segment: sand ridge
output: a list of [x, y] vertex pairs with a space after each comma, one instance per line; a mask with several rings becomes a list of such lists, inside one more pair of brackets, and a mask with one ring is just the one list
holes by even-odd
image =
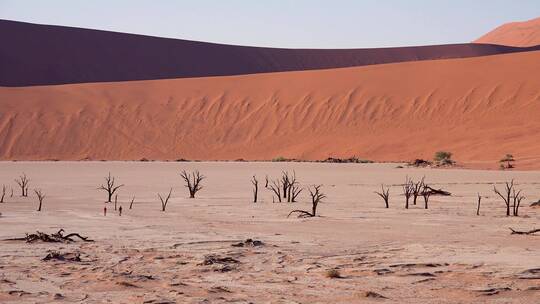
[[540, 104], [540, 51], [473, 58], [414, 62], [329, 70], [218, 77], [13, 88], [0, 88], [2, 107], [0, 114], [0, 159], [39, 160], [50, 159], [73, 160], [87, 159], [100, 160], [176, 159], [231, 160], [242, 158], [247, 160], [270, 159], [280, 156], [309, 160], [355, 156], [380, 161], [411, 160], [417, 158], [430, 159], [435, 151], [444, 150], [452, 151], [459, 162], [478, 162], [481, 166], [495, 168], [499, 159], [506, 153], [513, 153], [521, 168], [538, 168], [538, 144]]
[[476, 43], [488, 43], [502, 45], [525, 47], [540, 45], [540, 17], [526, 21], [520, 22], [513, 22], [502, 25], [493, 30], [474, 41]]
[[0, 20], [0, 36], [3, 40], [0, 44], [0, 86], [19, 86], [138, 80], [148, 80], [193, 77], [222, 76], [273, 72], [324, 69], [410, 61], [471, 57], [538, 50], [540, 47], [526, 48], [484, 44], [458, 44], [404, 47], [355, 49], [291, 49], [237, 46], [148, 36], [50, 25], [41, 25], [4, 20]]

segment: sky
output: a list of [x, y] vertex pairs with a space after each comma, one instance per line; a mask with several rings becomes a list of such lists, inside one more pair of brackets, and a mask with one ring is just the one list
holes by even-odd
[[358, 48], [424, 45], [469, 42], [498, 26], [506, 22], [527, 20], [540, 16], [540, 0], [344, 0], [145, 0], [89, 0], [85, 1], [69, 0], [0, 0], [0, 19], [108, 30], [183, 39], [241, 45], [295, 48]]

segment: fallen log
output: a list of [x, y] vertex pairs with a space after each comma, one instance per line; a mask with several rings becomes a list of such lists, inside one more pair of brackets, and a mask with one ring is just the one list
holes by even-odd
[[451, 196], [451, 193], [447, 191], [440, 189], [435, 189], [428, 186], [426, 186], [426, 188], [430, 193], [432, 195], [438, 195], [447, 196]]
[[540, 229], [535, 229], [527, 231], [518, 231], [513, 229], [509, 227], [510, 231], [511, 229], [511, 234], [527, 235], [534, 234], [538, 232], [540, 232]]
[[76, 237], [85, 242], [95, 242], [87, 237], [82, 236], [78, 233], [71, 233], [64, 236], [64, 229], [60, 229], [58, 232], [50, 234], [45, 233], [38, 231], [35, 233], [29, 234], [27, 233], [25, 237], [19, 238], [4, 239], [4, 241], [24, 241], [28, 243], [32, 243], [38, 241], [53, 243], [64, 243], [75, 242], [74, 237]]

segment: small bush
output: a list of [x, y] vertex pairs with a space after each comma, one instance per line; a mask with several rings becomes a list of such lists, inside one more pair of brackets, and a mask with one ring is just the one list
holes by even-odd
[[438, 166], [451, 165], [455, 164], [455, 161], [451, 160], [452, 154], [451, 152], [443, 151], [439, 151], [435, 153], [434, 158], [434, 159]]
[[341, 278], [341, 274], [340, 274], [339, 270], [335, 269], [329, 269], [328, 271], [327, 269], [325, 276], [329, 278]]
[[272, 159], [272, 162], [284, 162], [288, 160], [287, 158], [286, 160], [286, 158], [282, 156], [278, 156], [278, 157]]

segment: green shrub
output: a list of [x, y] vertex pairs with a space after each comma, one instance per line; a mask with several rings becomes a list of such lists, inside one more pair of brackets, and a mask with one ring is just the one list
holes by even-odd
[[435, 157], [432, 158], [440, 165], [450, 165], [454, 164], [454, 161], [452, 159], [452, 154], [451, 152], [443, 151], [439, 151], [435, 153]]

